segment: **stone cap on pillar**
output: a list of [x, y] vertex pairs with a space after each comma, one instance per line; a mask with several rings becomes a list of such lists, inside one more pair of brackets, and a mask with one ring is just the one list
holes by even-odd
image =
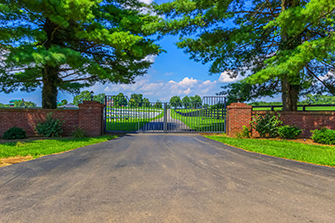
[[240, 109], [244, 108], [242, 109], [250, 108], [251, 110], [252, 106], [245, 103], [231, 103], [229, 106], [227, 106], [228, 109], [231, 108], [237, 109], [242, 108]]

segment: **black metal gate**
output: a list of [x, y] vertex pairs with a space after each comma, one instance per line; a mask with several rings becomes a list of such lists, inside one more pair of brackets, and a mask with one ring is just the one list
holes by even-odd
[[204, 97], [201, 102], [177, 103], [169, 103], [141, 101], [130, 100], [124, 96], [106, 96], [105, 101], [105, 109], [104, 113], [105, 127], [105, 132], [155, 132], [159, 133], [184, 132], [198, 132], [219, 133], [226, 132], [226, 102], [225, 97], [221, 96]]

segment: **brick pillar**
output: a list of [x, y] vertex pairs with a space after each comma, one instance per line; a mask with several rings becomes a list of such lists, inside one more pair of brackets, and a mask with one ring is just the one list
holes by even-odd
[[244, 103], [231, 103], [227, 108], [228, 113], [227, 118], [227, 135], [233, 137], [235, 137], [237, 133], [238, 133], [243, 130], [244, 125], [250, 128], [251, 127], [250, 122], [251, 122], [252, 106], [250, 106]]
[[103, 111], [104, 105], [99, 102], [95, 101], [84, 101], [83, 104], [79, 104], [79, 118], [78, 123], [80, 128], [81, 128], [85, 131], [88, 136], [92, 137], [101, 136], [103, 133]]

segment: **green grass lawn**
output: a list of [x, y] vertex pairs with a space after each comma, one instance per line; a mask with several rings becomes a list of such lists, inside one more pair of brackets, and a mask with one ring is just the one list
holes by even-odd
[[335, 147], [329, 146], [310, 145], [301, 143], [284, 140], [280, 141], [276, 140], [244, 139], [224, 137], [220, 136], [204, 136], [210, 139], [214, 140], [233, 146], [244, 149], [250, 151], [273, 156], [295, 160], [316, 164], [331, 166], [335, 166]]
[[158, 116], [150, 118], [141, 118], [117, 119], [113, 119], [107, 120], [106, 127], [106, 131], [134, 132], [138, 131], [140, 129], [149, 122], [153, 121], [160, 118], [164, 117], [164, 114], [163, 109], [162, 111]]
[[189, 117], [183, 116], [177, 113], [172, 109], [171, 108], [170, 113], [170, 114], [173, 119], [176, 119], [181, 121], [190, 128], [194, 130], [199, 132], [203, 131], [218, 132], [223, 132], [224, 130], [224, 121], [223, 119], [219, 119], [207, 117]]
[[4, 158], [20, 156], [31, 156], [37, 158], [41, 156], [46, 155], [67, 151], [86, 146], [103, 142], [107, 141], [111, 139], [117, 138], [117, 136], [110, 136], [106, 135], [108, 136], [104, 136], [92, 138], [83, 138], [79, 139], [75, 138], [68, 139], [70, 138], [49, 139], [37, 140], [21, 142], [17, 142], [0, 144], [0, 158]]

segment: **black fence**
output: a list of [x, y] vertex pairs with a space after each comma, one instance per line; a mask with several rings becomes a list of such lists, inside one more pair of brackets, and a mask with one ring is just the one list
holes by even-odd
[[[298, 111], [335, 111], [335, 104], [314, 104], [312, 105], [298, 105]], [[282, 111], [283, 106], [281, 105], [274, 105], [272, 106], [254, 106], [252, 107], [253, 111]]]
[[166, 133], [171, 132], [219, 132], [221, 133], [226, 131], [226, 109], [225, 98], [221, 96], [204, 97], [203, 99], [199, 98], [196, 102], [192, 102], [185, 104], [168, 103], [143, 101], [137, 102], [124, 96], [106, 96], [105, 101], [104, 119], [105, 121], [105, 132], [162, 132]]

